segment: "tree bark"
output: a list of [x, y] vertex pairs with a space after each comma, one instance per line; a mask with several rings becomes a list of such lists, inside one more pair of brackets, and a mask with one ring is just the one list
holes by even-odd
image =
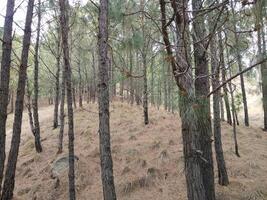
[[78, 68], [79, 82], [79, 107], [82, 108], [83, 106], [83, 101], [82, 103], [83, 99], [83, 95], [82, 92], [83, 94], [82, 90], [83, 92], [82, 83], [82, 77], [81, 72], [81, 68], [80, 64], [81, 66], [81, 62], [79, 59], [78, 64]]
[[57, 50], [56, 65], [57, 69], [56, 76], [55, 95], [54, 113], [53, 127], [55, 130], [58, 126], [58, 112], [59, 104], [60, 88], [59, 90], [60, 82], [60, 70], [61, 48], [61, 44], [60, 39], [61, 41], [60, 33], [60, 29], [58, 26], [57, 31], [58, 36], [57, 41]]
[[[195, 104], [195, 100], [193, 88], [193, 83], [192, 72], [189, 63], [181, 62], [182, 64], [178, 66], [173, 55], [171, 47], [167, 30], [166, 6], [166, 2], [163, 0], [159, 0], [160, 4], [161, 14], [162, 30], [162, 34], [165, 45], [166, 51], [171, 63], [172, 69], [176, 83], [180, 91], [179, 105], [182, 124], [183, 147], [185, 163], [185, 172], [187, 187], [187, 195], [189, 200], [207, 200], [206, 196], [202, 178], [200, 162], [198, 150], [200, 149], [200, 136], [197, 130], [197, 122], [195, 119], [195, 113], [193, 105]], [[178, 42], [176, 50], [182, 60], [186, 60], [188, 44], [186, 42], [186, 34], [185, 37], [181, 38], [182, 34], [185, 30], [186, 26], [188, 26], [188, 18], [183, 11], [185, 9], [184, 5], [187, 5], [187, 1], [180, 4], [174, 0], [171, 2], [174, 13], [175, 18], [176, 32], [178, 38], [177, 43]], [[179, 72], [186, 72], [181, 76], [177, 76], [176, 73]], [[177, 7], [181, 5], [181, 7]]]
[[[224, 58], [224, 54], [223, 43], [222, 34], [220, 30], [218, 34], [219, 40], [219, 45], [220, 57], [220, 61], [222, 69], [221, 71], [222, 77], [222, 81], [225, 82], [226, 78], [226, 72]], [[225, 106], [227, 118], [227, 122], [231, 125], [232, 125], [232, 119], [230, 107], [228, 95], [227, 85], [224, 85], [223, 88], [224, 95], [223, 95]]]
[[[231, 98], [232, 114], [233, 122], [232, 120], [233, 124], [232, 122], [233, 130], [233, 134], [235, 150], [235, 155], [236, 153], [237, 157], [240, 157], [239, 151], [237, 138], [236, 125], [238, 125], [239, 124], [237, 116], [237, 112], [235, 107], [234, 94], [234, 90], [232, 86], [232, 82], [230, 80], [228, 83], [230, 91]], [[229, 57], [229, 53], [227, 47], [226, 49], [227, 63], [230, 63]], [[229, 68], [229, 74], [231, 78], [232, 76], [232, 71], [230, 66]]]
[[155, 80], [153, 79], [155, 79], [154, 66], [154, 58], [152, 58], [151, 65], [150, 64], [151, 78], [151, 84], [150, 82], [151, 86], [151, 92], [150, 90], [151, 96], [151, 103], [154, 107], [155, 104], [155, 100], [154, 87], [155, 87], [154, 84]]
[[146, 126], [149, 122], [148, 113], [148, 98], [147, 81], [147, 70], [146, 55], [142, 55], [143, 69], [144, 76], [143, 85], [144, 83], [143, 88], [144, 86], [143, 91], [143, 105], [144, 119], [144, 123]]
[[9, 151], [8, 161], [6, 169], [2, 195], [1, 200], [11, 200], [13, 196], [13, 192], [15, 184], [15, 176], [17, 160], [19, 150], [21, 133], [21, 129], [23, 113], [25, 89], [27, 74], [27, 70], [29, 50], [31, 39], [31, 30], [32, 18], [33, 14], [34, 0], [29, 0], [28, 3], [26, 18], [24, 31], [23, 42], [20, 67], [19, 68], [19, 74], [17, 90], [15, 110], [15, 113], [13, 125], [13, 132], [12, 136], [10, 152]]
[[100, 150], [101, 170], [101, 174], [103, 190], [103, 194], [104, 200], [116, 200], [116, 196], [114, 180], [113, 175], [113, 164], [111, 152], [110, 135], [110, 122], [109, 115], [110, 117], [109, 108], [109, 88], [108, 65], [108, 59], [107, 55], [108, 49], [108, 0], [100, 0], [99, 15], [99, 32], [98, 39], [99, 51], [99, 82], [98, 86], [99, 92], [98, 96], [99, 112], [99, 132]]
[[198, 127], [201, 137], [201, 149], [204, 158], [207, 162], [201, 162], [201, 168], [206, 195], [207, 200], [215, 200], [215, 195], [214, 176], [213, 165], [211, 137], [212, 137], [210, 115], [210, 105], [209, 98], [206, 97], [209, 92], [210, 85], [209, 84], [209, 76], [208, 63], [206, 53], [206, 42], [204, 38], [205, 36], [205, 28], [204, 17], [201, 10], [202, 8], [202, 0], [192, 0], [193, 16], [195, 18], [193, 22], [193, 36], [194, 48], [195, 72], [196, 79], [195, 82], [195, 91], [198, 104], [197, 116], [198, 120]]
[[66, 80], [65, 70], [66, 69], [62, 68], [62, 74], [61, 91], [61, 96], [60, 101], [61, 99], [60, 106], [60, 129], [58, 139], [58, 154], [62, 153], [63, 149], [63, 140], [64, 134], [65, 118], [65, 113], [64, 109], [65, 103], [65, 95], [66, 87], [65, 78]]
[[[256, 27], [258, 27], [257, 33], [258, 37], [258, 46], [259, 60], [261, 60], [264, 58], [266, 58], [266, 50], [265, 31], [265, 26], [264, 26], [262, 13], [264, 8], [263, 2], [262, 0], [258, 0], [256, 6], [256, 12], [258, 16], [256, 16], [256, 22], [259, 24], [256, 24]], [[267, 131], [267, 66], [266, 62], [265, 62], [261, 64], [260, 69], [261, 67], [262, 86], [262, 95], [263, 109], [264, 119], [263, 130], [266, 131]]]
[[68, 0], [59, 0], [60, 14], [60, 18], [62, 43], [63, 53], [66, 83], [67, 97], [68, 122], [68, 135], [69, 165], [69, 170], [68, 174], [69, 180], [69, 199], [71, 200], [75, 200], [76, 198], [75, 185], [75, 165], [74, 144], [74, 127], [72, 97], [72, 85], [71, 68], [70, 63], [69, 46], [68, 42], [69, 26], [69, 5]]
[[[214, 138], [215, 142], [214, 144], [215, 148], [217, 165], [219, 181], [219, 184], [225, 186], [229, 184], [229, 181], [225, 162], [221, 138], [221, 134], [220, 105], [220, 98], [221, 100], [220, 93], [220, 89], [213, 94], [213, 126]], [[210, 60], [212, 76], [212, 88], [214, 89], [218, 87], [220, 83], [220, 67], [219, 63], [217, 59], [217, 48], [216, 44], [217, 42], [217, 38], [215, 35], [214, 38], [211, 38], [210, 43], [210, 56], [211, 54]], [[214, 23], [212, 23], [212, 16], [213, 12], [212, 12], [209, 17], [209, 32], [211, 33], [213, 29], [214, 25]], [[220, 59], [224, 60], [224, 58], [220, 56]]]
[[39, 83], [38, 84], [39, 72], [39, 46], [41, 22], [41, 0], [38, 0], [37, 17], [38, 15], [37, 29], [37, 33], [35, 46], [34, 63], [34, 93], [32, 102], [33, 114], [34, 128], [35, 146], [36, 152], [38, 153], [42, 152], [42, 149], [40, 137], [40, 126], [39, 122], [38, 103]]
[[6, 157], [5, 153], [6, 133], [6, 121], [7, 117], [8, 97], [9, 90], [10, 68], [11, 59], [12, 43], [12, 32], [14, 5], [14, 0], [7, 0], [6, 11], [6, 13], [4, 25], [4, 29], [2, 47], [1, 73], [0, 84], [0, 139], [0, 197], [1, 195], [1, 189], [4, 170], [5, 159]]
[[76, 100], [76, 91], [74, 83], [72, 86], [72, 96], [74, 109], [78, 108], [77, 107]]
[[[242, 59], [241, 54], [239, 48], [239, 39], [237, 31], [237, 24], [236, 26], [237, 21], [234, 6], [234, 0], [231, 0], [231, 8], [233, 20], [233, 27], [235, 43], [236, 47], [235, 52], [237, 58], [238, 64], [238, 68], [240, 73], [241, 72], [243, 67], [242, 64]], [[245, 126], [249, 126], [249, 121], [248, 110], [247, 103], [246, 92], [245, 87], [244, 78], [243, 74], [240, 74], [240, 80], [242, 96], [243, 104], [244, 114], [244, 118]]]

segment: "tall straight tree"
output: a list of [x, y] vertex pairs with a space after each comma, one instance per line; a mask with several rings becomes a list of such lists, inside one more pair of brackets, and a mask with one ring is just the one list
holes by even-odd
[[108, 61], [108, 26], [108, 0], [100, 0], [99, 15], [99, 28], [98, 39], [99, 39], [98, 43], [99, 47], [99, 82], [98, 86], [99, 92], [98, 96], [99, 112], [99, 136], [100, 148], [101, 170], [101, 174], [103, 190], [103, 194], [104, 200], [116, 200], [116, 196], [114, 180], [113, 173], [113, 164], [111, 152], [110, 135], [110, 128], [109, 97], [109, 85], [108, 68], [109, 70]]
[[71, 200], [75, 200], [76, 198], [75, 187], [75, 168], [74, 164], [75, 159], [74, 152], [74, 122], [73, 117], [72, 96], [72, 87], [71, 68], [70, 63], [69, 46], [68, 42], [69, 26], [69, 5], [68, 0], [59, 0], [60, 14], [61, 36], [62, 40], [63, 56], [65, 72], [63, 73], [65, 76], [67, 95], [67, 100], [68, 122], [68, 135], [69, 165], [69, 170], [68, 174], [69, 180], [69, 199]]
[[[185, 161], [185, 172], [187, 188], [187, 194], [188, 200], [206, 200], [205, 188], [204, 188], [201, 170], [200, 162], [198, 158], [198, 154], [196, 150], [201, 148], [200, 141], [201, 139], [197, 127], [197, 123], [195, 113], [193, 106], [195, 104], [195, 100], [193, 82], [192, 69], [188, 60], [188, 34], [186, 34], [189, 28], [187, 13], [183, 11], [186, 10], [188, 5], [188, 1], [180, 1], [172, 0], [171, 3], [173, 10], [176, 29], [177, 41], [176, 47], [177, 45], [176, 53], [181, 60], [178, 64], [172, 51], [167, 28], [168, 26], [166, 12], [166, 4], [165, 0], [159, 0], [160, 5], [162, 34], [168, 58], [169, 58], [176, 83], [180, 91], [179, 105], [182, 124], [183, 149]], [[177, 76], [177, 73], [181, 73], [181, 76]]]
[[65, 114], [64, 110], [65, 102], [66, 83], [65, 82], [66, 77], [65, 73], [65, 69], [63, 67], [62, 69], [62, 74], [61, 87], [61, 91], [60, 108], [60, 128], [58, 140], [58, 154], [62, 153], [63, 149], [63, 140], [64, 134], [65, 118]]
[[[213, 129], [215, 144], [214, 142], [215, 147], [217, 166], [218, 171], [219, 183], [221, 185], [228, 185], [229, 183], [227, 171], [223, 152], [221, 137], [221, 129], [220, 108], [220, 89], [213, 94]], [[218, 59], [217, 44], [217, 37], [211, 35], [210, 44], [210, 62], [211, 66], [212, 82], [212, 88], [213, 90], [217, 88], [219, 86], [220, 82], [220, 67]], [[214, 12], [209, 13], [209, 32], [212, 33], [215, 25], [213, 21], [213, 16]], [[225, 58], [220, 56], [220, 60]], [[211, 3], [213, 2], [208, 2]]]
[[60, 86], [60, 69], [61, 51], [61, 40], [59, 24], [56, 30], [57, 30], [57, 34], [56, 47], [57, 47], [56, 54], [56, 65], [57, 69], [56, 76], [55, 93], [55, 97], [54, 112], [53, 128], [56, 129], [58, 126], [58, 114], [59, 104]]
[[193, 16], [194, 17], [193, 24], [194, 59], [195, 63], [195, 74], [196, 78], [195, 83], [195, 92], [199, 107], [197, 109], [198, 127], [201, 137], [201, 149], [204, 159], [208, 162], [202, 162], [201, 168], [206, 195], [207, 200], [215, 200], [214, 172], [213, 169], [212, 146], [211, 141], [212, 133], [211, 129], [210, 112], [210, 105], [209, 98], [206, 97], [209, 91], [210, 86], [209, 83], [209, 73], [207, 55], [206, 51], [207, 46], [205, 38], [205, 28], [204, 17], [202, 9], [203, 4], [202, 0], [192, 0]]
[[13, 196], [13, 192], [15, 183], [15, 176], [17, 160], [19, 150], [21, 133], [21, 129], [23, 113], [24, 102], [25, 88], [27, 76], [28, 57], [31, 40], [31, 30], [33, 11], [34, 4], [34, 0], [29, 0], [28, 3], [26, 18], [24, 32], [22, 47], [21, 61], [19, 69], [19, 74], [17, 90], [15, 110], [15, 113], [13, 125], [13, 132], [12, 137], [7, 166], [5, 174], [5, 178], [4, 182], [2, 195], [1, 200], [11, 200]]
[[[255, 6], [256, 8], [255, 12], [256, 14], [256, 23], [255, 27], [257, 27], [258, 46], [259, 60], [261, 60], [264, 58], [266, 58], [266, 50], [265, 31], [265, 25], [263, 21], [263, 13], [265, 6], [266, 3], [262, 0], [258, 0]], [[265, 62], [261, 64], [261, 68], [262, 86], [262, 93], [263, 109], [264, 119], [263, 130], [266, 131], [267, 131], [267, 66], [266, 62]]]
[[148, 109], [148, 89], [147, 72], [147, 49], [146, 44], [147, 42], [145, 32], [145, 18], [144, 14], [145, 8], [145, 0], [140, 0], [140, 4], [142, 12], [141, 15], [141, 25], [143, 41], [143, 45], [141, 54], [142, 60], [144, 77], [143, 80], [143, 103], [144, 121], [144, 122], [146, 126], [149, 122]]
[[[235, 46], [235, 54], [237, 59], [238, 69], [240, 73], [243, 70], [242, 59], [240, 51], [240, 45], [238, 32], [237, 27], [237, 23], [236, 14], [234, 6], [235, 1], [234, 0], [230, 0], [232, 16], [233, 27]], [[243, 103], [244, 117], [244, 121], [246, 126], [249, 126], [249, 121], [248, 110], [246, 94], [244, 79], [243, 73], [240, 74], [240, 78], [242, 97]]]
[[7, 111], [8, 101], [9, 88], [10, 70], [11, 57], [12, 45], [12, 27], [13, 23], [14, 5], [14, 0], [7, 0], [6, 15], [5, 17], [4, 28], [2, 47], [1, 73], [0, 84], [0, 139], [0, 195], [1, 193], [1, 189], [4, 169], [5, 159], [6, 155], [5, 154], [6, 128]]
[[[219, 31], [218, 35], [219, 39], [219, 48], [220, 54], [219, 54], [221, 66], [222, 70], [221, 71], [222, 79], [223, 83], [226, 79], [226, 71], [224, 57], [224, 51], [223, 44], [222, 31]], [[224, 85], [223, 88], [223, 97], [225, 104], [227, 118], [227, 122], [231, 125], [232, 125], [232, 119], [230, 107], [228, 92], [227, 85]]]
[[41, 21], [41, 0], [38, 0], [37, 11], [38, 22], [37, 25], [37, 33], [35, 46], [34, 65], [34, 93], [32, 103], [33, 112], [34, 130], [33, 135], [34, 133], [35, 141], [35, 146], [36, 150], [38, 153], [42, 152], [42, 148], [40, 138], [40, 126], [39, 122], [38, 103], [39, 83], [38, 84], [39, 72], [39, 43], [40, 39]]

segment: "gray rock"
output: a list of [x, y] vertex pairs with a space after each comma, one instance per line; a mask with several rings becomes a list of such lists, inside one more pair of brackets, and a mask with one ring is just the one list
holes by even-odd
[[[53, 162], [52, 167], [52, 178], [56, 178], [57, 177], [68, 169], [69, 165], [69, 156], [64, 156], [57, 159], [57, 160]], [[76, 156], [74, 156], [76, 161], [77, 161], [80, 159]]]

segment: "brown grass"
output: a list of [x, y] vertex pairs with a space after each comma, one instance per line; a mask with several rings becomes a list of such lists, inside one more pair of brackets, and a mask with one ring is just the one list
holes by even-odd
[[[138, 200], [142, 199], [165, 200], [186, 200], [186, 191], [185, 184], [182, 147], [179, 117], [170, 113], [150, 107], [150, 125], [143, 126], [142, 108], [116, 102], [111, 105], [111, 120], [112, 148], [115, 183], [119, 200]], [[16, 177], [15, 200], [66, 200], [68, 195], [68, 183], [67, 172], [62, 174], [56, 179], [51, 177], [51, 166], [61, 155], [57, 155], [57, 136], [59, 129], [52, 130], [52, 107], [48, 107], [41, 110], [41, 134], [44, 152], [38, 155], [33, 148], [33, 137], [30, 133], [26, 114], [24, 121], [21, 146]], [[267, 135], [258, 128], [246, 128], [242, 126], [237, 127], [241, 158], [237, 158], [234, 153], [231, 127], [223, 122], [223, 142], [227, 166], [230, 178], [230, 185], [226, 187], [219, 187], [216, 172], [216, 192], [218, 200], [260, 200], [267, 199]], [[100, 166], [98, 144], [98, 118], [96, 105], [90, 104], [85, 106], [90, 112], [83, 110], [75, 110], [75, 152], [79, 159], [76, 163], [76, 174], [77, 200], [103, 200], [100, 175]], [[67, 132], [64, 134], [64, 150], [63, 155], [67, 155]]]

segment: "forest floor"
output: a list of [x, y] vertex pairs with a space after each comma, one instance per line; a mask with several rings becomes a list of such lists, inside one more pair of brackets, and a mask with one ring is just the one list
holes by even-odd
[[[142, 107], [131, 106], [126, 103], [114, 102], [111, 106], [111, 121], [112, 147], [115, 181], [118, 199], [123, 200], [150, 200], [186, 200], [186, 192], [182, 146], [180, 129], [181, 125], [178, 115], [150, 107], [150, 125], [143, 126]], [[29, 129], [28, 116], [24, 113], [22, 139], [16, 174], [15, 200], [66, 200], [68, 195], [68, 180], [66, 171], [55, 178], [51, 175], [53, 163], [59, 158], [67, 154], [67, 130], [64, 136], [64, 152], [60, 155], [56, 154], [59, 129], [52, 130], [53, 106], [40, 108], [41, 133], [43, 153], [39, 154], [35, 153], [33, 137]], [[217, 200], [267, 200], [267, 135], [259, 128], [247, 128], [241, 125], [237, 129], [241, 158], [236, 157], [234, 153], [232, 134], [232, 127], [222, 122], [222, 139], [230, 182], [230, 186], [224, 187], [217, 185], [218, 177], [215, 161], [216, 190]], [[79, 159], [76, 163], [76, 184], [78, 200], [102, 200], [102, 194], [98, 145], [98, 117], [96, 104], [85, 105], [85, 109], [75, 109], [75, 153]], [[12, 116], [8, 117], [8, 143], [10, 143]]]

